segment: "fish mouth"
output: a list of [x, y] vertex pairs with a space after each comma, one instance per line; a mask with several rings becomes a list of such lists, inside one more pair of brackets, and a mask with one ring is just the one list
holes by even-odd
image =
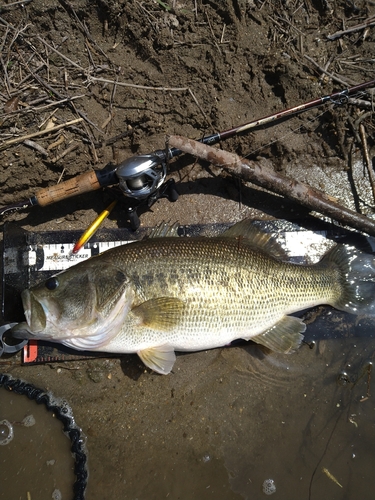
[[26, 321], [28, 326], [28, 330], [30, 334], [34, 335], [41, 332], [45, 330], [47, 322], [46, 314], [42, 304], [37, 300], [32, 292], [28, 290], [24, 290], [21, 295]]
[[35, 339], [36, 335], [30, 332], [29, 329], [28, 325], [26, 322], [22, 322], [17, 324], [9, 330], [13, 338], [27, 340]]

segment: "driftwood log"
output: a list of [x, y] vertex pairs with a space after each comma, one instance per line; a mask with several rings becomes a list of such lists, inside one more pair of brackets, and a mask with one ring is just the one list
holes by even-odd
[[289, 178], [275, 171], [272, 167], [272, 162], [266, 159], [261, 159], [257, 161], [251, 161], [241, 158], [237, 155], [223, 150], [212, 147], [197, 141], [180, 136], [173, 135], [167, 138], [169, 146], [177, 148], [184, 152], [209, 162], [224, 169], [243, 180], [247, 181], [297, 202], [311, 210], [318, 212], [343, 224], [371, 235], [375, 237], [375, 221], [342, 205], [334, 198], [304, 183]]

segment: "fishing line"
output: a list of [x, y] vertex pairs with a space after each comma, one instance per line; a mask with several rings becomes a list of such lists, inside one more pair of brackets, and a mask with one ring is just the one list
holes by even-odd
[[314, 478], [317, 472], [319, 467], [325, 456], [334, 434], [338, 424], [344, 412], [343, 411], [348, 404], [343, 408], [338, 411], [339, 412], [338, 417], [337, 417], [326, 444], [322, 454], [315, 467], [313, 471], [310, 479], [309, 488], [309, 494], [308, 499], [311, 500], [312, 496], [312, 489]]
[[[293, 129], [279, 138], [278, 138], [263, 145], [256, 149], [251, 151], [242, 157], [241, 158], [245, 159], [252, 155], [261, 151], [266, 148], [271, 146], [282, 140], [287, 138], [297, 132], [305, 126], [306, 125], [302, 124], [295, 129]], [[311, 124], [332, 109], [333, 108], [328, 108], [314, 118], [305, 120], [309, 123], [310, 124]]]

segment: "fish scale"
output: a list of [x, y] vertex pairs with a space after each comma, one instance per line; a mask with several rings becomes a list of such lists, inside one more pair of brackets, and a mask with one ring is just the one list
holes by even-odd
[[[332, 294], [332, 285], [338, 277], [335, 269], [327, 269], [323, 266], [299, 266], [279, 261], [243, 243], [224, 238], [206, 239], [190, 239], [164, 238], [151, 240], [125, 247], [118, 247], [108, 252], [108, 257], [119, 265], [123, 262], [131, 263], [126, 270], [132, 281], [137, 284], [136, 304], [162, 296], [174, 297], [184, 301], [186, 306], [183, 317], [173, 331], [165, 333], [165, 341], [173, 344], [177, 350], [206, 349], [214, 342], [228, 343], [237, 338], [249, 339], [273, 325], [285, 314], [304, 309], [312, 304], [333, 302], [336, 291]], [[160, 340], [160, 333], [151, 329], [147, 332], [147, 342], [151, 339], [156, 343]], [[140, 331], [136, 332], [131, 348], [136, 349]], [[122, 339], [128, 337], [129, 325], [124, 324]], [[114, 349], [113, 341], [107, 348]], [[151, 283], [149, 276], [155, 276]]]

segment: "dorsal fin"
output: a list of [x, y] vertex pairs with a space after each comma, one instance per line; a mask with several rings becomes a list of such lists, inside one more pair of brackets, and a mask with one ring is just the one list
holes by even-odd
[[260, 229], [253, 225], [251, 220], [247, 219], [235, 224], [219, 236], [221, 237], [236, 238], [242, 238], [243, 243], [249, 245], [255, 249], [259, 249], [276, 258], [283, 260], [288, 259], [288, 256], [286, 252], [274, 238], [272, 234], [263, 232]]

